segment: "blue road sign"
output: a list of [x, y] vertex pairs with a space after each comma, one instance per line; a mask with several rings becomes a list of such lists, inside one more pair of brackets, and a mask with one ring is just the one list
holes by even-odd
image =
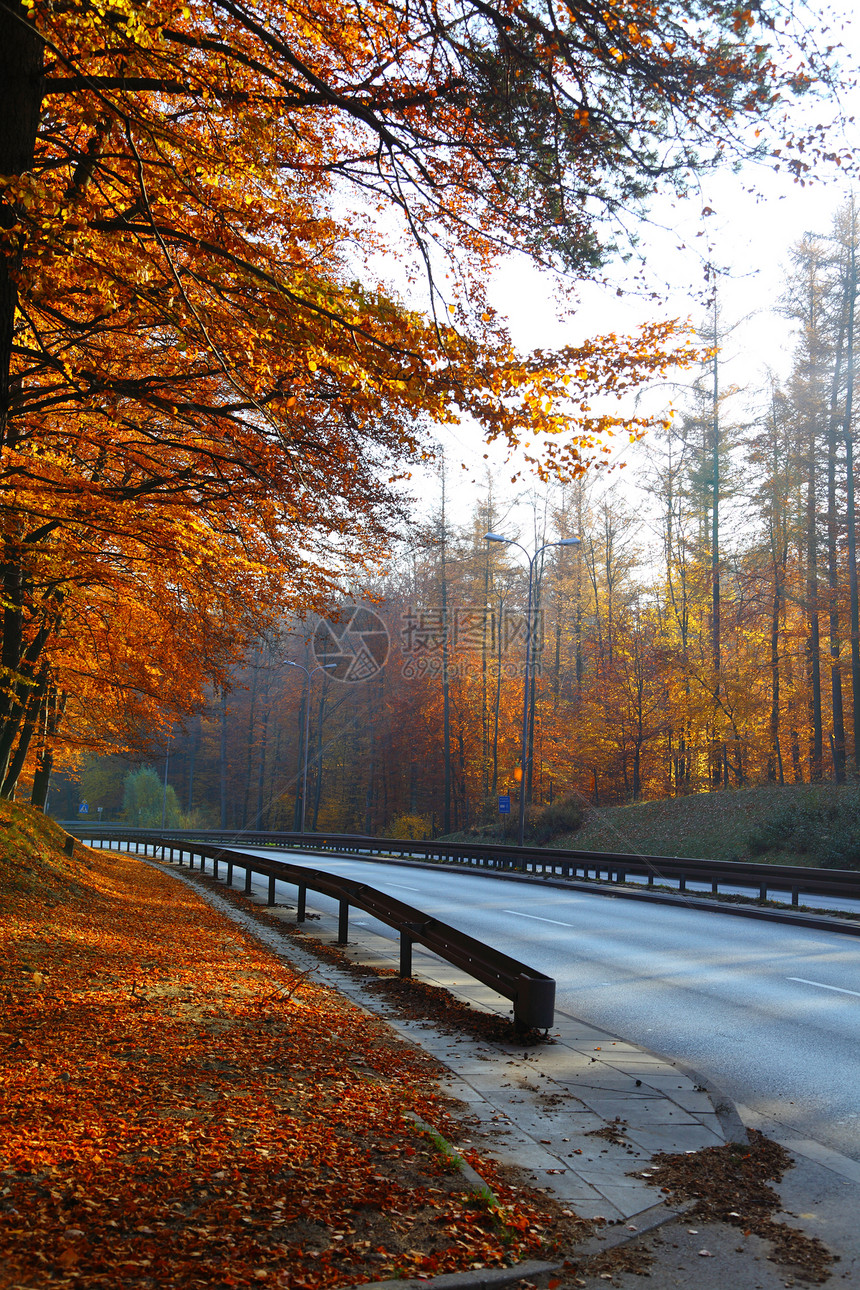
[[89, 809], [88, 802], [84, 801], [79, 804], [79, 813], [82, 814], [88, 813]]
[[500, 813], [510, 813], [511, 807], [511, 800], [509, 795], [500, 795], [498, 799]]

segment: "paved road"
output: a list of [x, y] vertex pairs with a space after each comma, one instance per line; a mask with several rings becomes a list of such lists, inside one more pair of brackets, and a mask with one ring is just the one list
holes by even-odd
[[[703, 912], [459, 874], [449, 874], [377, 863], [283, 854], [285, 859], [361, 879], [484, 940], [557, 978], [557, 1007], [656, 1052], [687, 1063], [712, 1080], [742, 1106], [784, 1126], [793, 1136], [809, 1137], [860, 1162], [860, 944], [851, 937]], [[390, 931], [356, 911], [354, 916], [389, 936]], [[285, 885], [276, 899], [289, 900], [295, 891]], [[327, 908], [325, 898], [309, 893], [310, 902]]]

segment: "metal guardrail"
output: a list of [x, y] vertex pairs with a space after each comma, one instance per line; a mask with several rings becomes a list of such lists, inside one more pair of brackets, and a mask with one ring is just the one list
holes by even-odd
[[199, 858], [201, 871], [205, 871], [206, 860], [211, 860], [213, 876], [218, 879], [220, 863], [226, 864], [226, 884], [231, 887], [235, 867], [244, 870], [244, 893], [250, 895], [254, 873], [268, 876], [268, 906], [275, 905], [275, 882], [286, 882], [297, 887], [297, 922], [305, 922], [307, 890], [323, 893], [338, 900], [338, 944], [347, 944], [350, 906], [361, 909], [400, 933], [400, 976], [412, 976], [412, 944], [420, 944], [513, 1001], [515, 1023], [522, 1028], [549, 1029], [554, 1021], [555, 980], [435, 918], [368, 885], [329, 873], [282, 861], [231, 850], [183, 836], [138, 830], [87, 829], [79, 826], [73, 835], [99, 845], [120, 842], [135, 847], [137, 853], [161, 852], [164, 857], [181, 865], [186, 854], [193, 870], [195, 857]]
[[[765, 901], [773, 892], [788, 896], [795, 907], [803, 897], [846, 897], [860, 900], [860, 872], [734, 861], [717, 861], [693, 858], [650, 856], [490, 844], [431, 841], [418, 842], [359, 835], [174, 830], [161, 835], [173, 840], [192, 839], [228, 842], [241, 847], [288, 847], [356, 855], [386, 855], [502, 872], [529, 873], [537, 876], [594, 879], [619, 884], [642, 878], [650, 888], [666, 880], [676, 881], [682, 893], [690, 882], [706, 883], [715, 896], [727, 887], [746, 888]], [[144, 837], [149, 831], [108, 825], [90, 826], [72, 820], [63, 826], [75, 835], [94, 839], [103, 836], [125, 841]]]

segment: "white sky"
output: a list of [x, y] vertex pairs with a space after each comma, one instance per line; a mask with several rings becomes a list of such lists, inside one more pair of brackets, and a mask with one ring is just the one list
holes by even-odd
[[[611, 287], [587, 285], [580, 290], [577, 314], [564, 320], [557, 313], [552, 279], [539, 273], [524, 257], [508, 261], [497, 273], [490, 292], [493, 304], [507, 319], [518, 349], [553, 348], [606, 332], [626, 333], [647, 319], [675, 317], [703, 320], [704, 264], [710, 259], [731, 269], [720, 285], [721, 316], [726, 325], [738, 324], [724, 350], [724, 383], [760, 387], [769, 368], [780, 378], [788, 373], [793, 345], [790, 324], [777, 313], [791, 248], [807, 232], [827, 234], [834, 214], [849, 193], [848, 185], [836, 169], [804, 187], [760, 164], [737, 175], [725, 170], [703, 178], [700, 194], [679, 202], [664, 201], [654, 206], [654, 226], [644, 234], [641, 243], [654, 283], [666, 289], [665, 300], [659, 305], [629, 291], [619, 298], [615, 285], [624, 285], [626, 269], [619, 267]], [[464, 522], [484, 489], [485, 469], [490, 465], [503, 495], [540, 487], [538, 480], [509, 484], [515, 467], [505, 467], [502, 449], [487, 450], [476, 428], [465, 424], [439, 433], [445, 447], [456, 522]], [[629, 462], [621, 477], [632, 483], [643, 450], [626, 442], [619, 439], [613, 458]], [[438, 506], [438, 476], [413, 482], [422, 511]], [[854, 27], [841, 35], [854, 63], [860, 62], [860, 37]], [[664, 407], [664, 401], [682, 402], [680, 391], [668, 390], [649, 396], [648, 408]], [[860, 139], [843, 136], [843, 142], [856, 149]], [[608, 486], [620, 477], [617, 471], [604, 476]], [[715, 214], [702, 218], [704, 207], [711, 207]], [[819, 111], [810, 102], [801, 111]]]

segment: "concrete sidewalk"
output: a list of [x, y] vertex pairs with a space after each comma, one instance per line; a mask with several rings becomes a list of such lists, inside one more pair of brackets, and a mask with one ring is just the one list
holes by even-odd
[[[303, 950], [299, 940], [283, 937], [221, 897], [210, 885], [194, 884], [211, 902], [280, 955], [359, 1004], [376, 1012], [405, 1038], [434, 1055], [450, 1072], [442, 1087], [466, 1107], [463, 1138], [453, 1146], [468, 1150], [473, 1144], [482, 1154], [524, 1170], [531, 1185], [598, 1226], [587, 1249], [577, 1248], [576, 1261], [591, 1257], [595, 1271], [585, 1266], [571, 1285], [642, 1287], [642, 1276], [623, 1269], [624, 1259], [606, 1262], [607, 1252], [646, 1242], [650, 1286], [724, 1290], [728, 1279], [739, 1290], [772, 1290], [803, 1282], [768, 1261], [768, 1243], [722, 1223], [699, 1224], [660, 1200], [660, 1193], [646, 1181], [650, 1157], [657, 1152], [692, 1152], [729, 1141], [746, 1141], [746, 1131], [735, 1107], [691, 1071], [558, 1011], [551, 1044], [527, 1048], [444, 1033], [425, 1021], [406, 1020], [348, 971]], [[855, 1218], [860, 1202], [860, 1165], [842, 1170], [803, 1157], [778, 1188], [786, 1209], [781, 1220], [825, 1241], [840, 1258], [831, 1277], [836, 1284], [860, 1284], [860, 1243]], [[415, 945], [412, 962], [416, 976], [507, 1018], [510, 1001]], [[342, 950], [351, 959], [386, 969], [398, 966], [398, 945], [352, 919], [349, 945]], [[305, 931], [326, 944], [336, 942], [336, 919], [319, 910]], [[269, 912], [292, 925], [295, 910], [277, 907]], [[474, 1276], [464, 1273], [462, 1287], [475, 1286]], [[265, 904], [264, 894], [256, 893], [254, 903]]]

